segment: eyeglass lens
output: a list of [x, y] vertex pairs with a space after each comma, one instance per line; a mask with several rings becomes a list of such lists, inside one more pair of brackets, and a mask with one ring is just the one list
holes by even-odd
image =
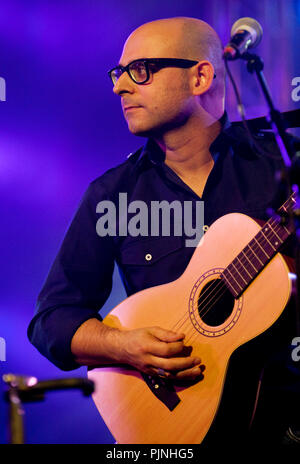
[[[146, 65], [143, 61], [138, 61], [131, 63], [128, 67], [128, 71], [131, 77], [135, 82], [140, 83], [144, 82], [147, 80], [148, 76]], [[110, 73], [113, 84], [115, 85], [118, 80], [123, 73], [124, 71], [120, 68], [118, 67], [114, 69]]]
[[145, 63], [141, 61], [139, 61], [132, 63], [129, 67], [129, 71], [131, 75], [132, 78], [137, 82], [145, 82], [143, 81], [147, 80], [147, 72]]

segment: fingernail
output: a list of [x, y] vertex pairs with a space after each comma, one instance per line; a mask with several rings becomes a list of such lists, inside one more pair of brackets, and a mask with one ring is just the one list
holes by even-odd
[[202, 373], [200, 368], [198, 367], [193, 369], [193, 373], [198, 375], [198, 374]]
[[201, 359], [199, 358], [195, 358], [194, 361], [194, 365], [199, 364], [201, 363]]

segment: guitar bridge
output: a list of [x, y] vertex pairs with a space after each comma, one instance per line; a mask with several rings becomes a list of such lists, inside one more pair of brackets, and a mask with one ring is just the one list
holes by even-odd
[[146, 383], [154, 395], [171, 411], [173, 411], [180, 401], [180, 399], [177, 394], [171, 381], [167, 379], [160, 377], [153, 376], [142, 373], [142, 375]]

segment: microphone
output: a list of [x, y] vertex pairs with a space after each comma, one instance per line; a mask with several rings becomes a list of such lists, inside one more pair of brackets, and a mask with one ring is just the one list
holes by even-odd
[[256, 46], [260, 43], [263, 34], [263, 30], [261, 26], [254, 18], [245, 17], [241, 18], [234, 23], [231, 30], [231, 37], [230, 42], [225, 46], [223, 54], [223, 58], [229, 60], [234, 60], [240, 58], [248, 49]]

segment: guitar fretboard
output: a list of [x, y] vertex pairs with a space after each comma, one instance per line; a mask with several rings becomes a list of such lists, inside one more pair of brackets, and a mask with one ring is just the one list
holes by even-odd
[[[221, 276], [227, 287], [231, 292], [235, 298], [238, 298], [266, 265], [274, 256], [278, 251], [281, 246], [292, 233], [293, 229], [292, 221], [288, 219], [285, 223], [281, 223], [280, 217], [269, 219], [261, 229], [255, 236], [231, 263], [227, 267], [223, 272]], [[296, 201], [295, 194], [292, 194], [286, 202], [280, 207], [279, 212], [289, 213]]]

